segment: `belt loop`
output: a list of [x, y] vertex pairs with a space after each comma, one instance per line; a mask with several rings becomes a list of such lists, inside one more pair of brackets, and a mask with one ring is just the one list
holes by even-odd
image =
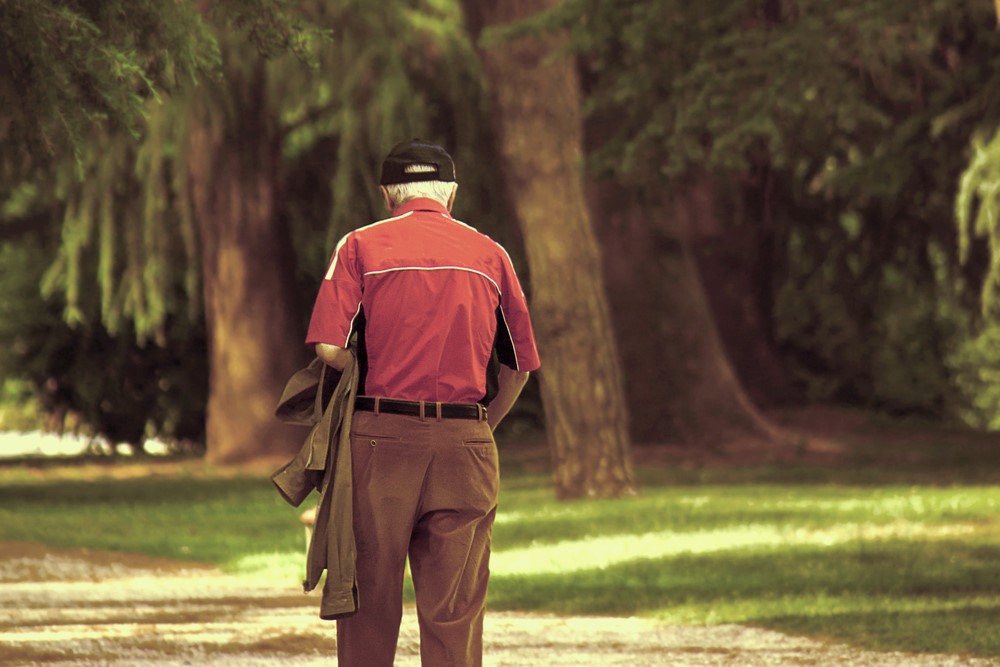
[[419, 402], [419, 414], [421, 421], [425, 421], [425, 403], [422, 399]]
[[374, 412], [375, 416], [379, 416], [380, 406], [380, 397], [376, 396], [374, 400]]
[[483, 421], [484, 419], [484, 410], [482, 404], [476, 402], [478, 416], [476, 421]]
[[439, 400], [435, 405], [436, 405], [436, 417], [438, 422], [442, 421], [442, 404]]

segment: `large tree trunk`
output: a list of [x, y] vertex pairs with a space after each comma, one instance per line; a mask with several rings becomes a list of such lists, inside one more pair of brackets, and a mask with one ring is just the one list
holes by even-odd
[[712, 212], [703, 190], [695, 187], [671, 204], [606, 181], [592, 184], [589, 190], [605, 253], [606, 278], [622, 353], [634, 439], [646, 443], [674, 443], [723, 449], [728, 445], [748, 438], [757, 444], [780, 440], [777, 430], [762, 416], [747, 397], [724, 352], [689, 246], [689, 234]]
[[294, 269], [289, 232], [275, 220], [279, 147], [265, 98], [265, 66], [261, 60], [249, 68], [245, 77], [233, 76], [225, 85], [226, 102], [206, 101], [196, 105], [189, 137], [189, 163], [192, 199], [200, 235], [209, 362], [209, 390], [206, 431], [208, 461], [225, 464], [292, 455], [300, 443], [302, 434], [275, 421], [274, 409], [285, 379], [303, 362], [302, 332], [295, 306]]
[[[774, 197], [770, 187], [769, 172], [766, 167], [758, 171], [759, 177], [734, 186], [731, 195], [726, 189], [713, 187], [706, 178], [698, 185], [709, 208], [695, 218], [690, 230], [690, 244], [725, 351], [748, 395], [760, 408], [795, 402], [799, 397], [777, 349], [773, 324], [775, 251], [779, 242]], [[723, 207], [711, 205], [721, 200], [727, 204]], [[726, 215], [719, 215], [721, 207]]]
[[[533, 318], [544, 369], [539, 377], [552, 456], [556, 495], [562, 499], [589, 496], [610, 497], [634, 492], [635, 484], [630, 459], [626, 408], [604, 284], [600, 255], [584, 196], [582, 172], [582, 120], [580, 90], [573, 60], [552, 55], [562, 42], [556, 37], [505, 40], [482, 51], [497, 117], [504, 174], [522, 230], [531, 277]], [[506, 24], [550, 7], [548, 0], [497, 1], [467, 0], [463, 3], [474, 35], [484, 26]]]

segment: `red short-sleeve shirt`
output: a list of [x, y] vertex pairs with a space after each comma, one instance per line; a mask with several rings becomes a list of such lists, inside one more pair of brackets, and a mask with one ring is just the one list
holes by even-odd
[[393, 211], [393, 216], [349, 233], [339, 242], [315, 303], [306, 341], [346, 347], [352, 332], [362, 321], [366, 362], [363, 392], [368, 395], [401, 399], [465, 403], [482, 402], [487, 395], [487, 377], [494, 347], [501, 362], [519, 371], [533, 371], [540, 365], [525, 296], [506, 251], [492, 239], [450, 216], [448, 210], [434, 200], [422, 198], [409, 201]]

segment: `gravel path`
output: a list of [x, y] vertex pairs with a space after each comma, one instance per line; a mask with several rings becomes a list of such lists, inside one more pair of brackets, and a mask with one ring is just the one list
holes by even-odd
[[[334, 624], [317, 619], [318, 597], [303, 595], [285, 581], [224, 574], [212, 568], [189, 566], [137, 556], [81, 551], [51, 552], [37, 546], [18, 543], [0, 543], [0, 665], [92, 666], [185, 665], [228, 667], [332, 665], [335, 652]], [[551, 615], [493, 612], [486, 614], [486, 665], [493, 667], [563, 666], [568, 667], [655, 666], [688, 667], [740, 666], [753, 667], [830, 665], [875, 667], [974, 666], [998, 665], [997, 661], [949, 656], [870, 652], [737, 625], [679, 626], [638, 618], [565, 617]], [[420, 665], [415, 613], [407, 608], [395, 663], [400, 667]]]

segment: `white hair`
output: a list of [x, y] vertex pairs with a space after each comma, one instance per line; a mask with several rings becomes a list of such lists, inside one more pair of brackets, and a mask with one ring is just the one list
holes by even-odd
[[388, 193], [394, 207], [416, 198], [429, 198], [439, 202], [442, 206], [447, 206], [457, 186], [456, 182], [432, 181], [419, 181], [406, 183], [390, 184], [384, 186]]

